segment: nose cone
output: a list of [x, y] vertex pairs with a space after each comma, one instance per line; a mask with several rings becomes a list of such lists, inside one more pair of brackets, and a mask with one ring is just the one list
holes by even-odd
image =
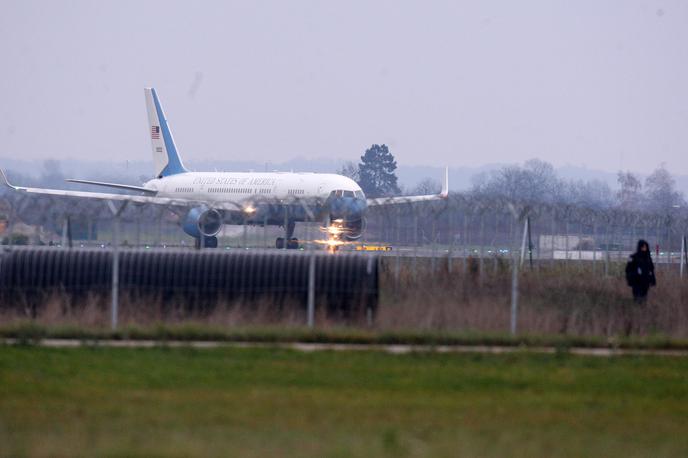
[[330, 207], [331, 211], [330, 212], [333, 217], [338, 218], [355, 219], [362, 216], [367, 207], [367, 203], [365, 199], [354, 197], [337, 197], [332, 200]]

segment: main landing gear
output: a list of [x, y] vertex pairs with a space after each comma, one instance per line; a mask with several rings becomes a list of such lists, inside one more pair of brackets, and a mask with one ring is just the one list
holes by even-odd
[[[298, 249], [299, 247], [299, 242], [297, 238], [293, 237], [291, 238], [286, 240], [286, 249]], [[285, 247], [285, 239], [286, 238], [280, 237], [276, 239], [276, 248], [279, 249], [284, 249]]]
[[[203, 248], [217, 248], [218, 244], [218, 241], [217, 237], [213, 236], [210, 237], [206, 236], [202, 236], [204, 237], [196, 238], [195, 241], [195, 248], [199, 249], [202, 245]], [[203, 243], [203, 245], [200, 244]]]
[[297, 238], [293, 237], [294, 232], [295, 228], [295, 221], [289, 221], [285, 229], [286, 231], [286, 238], [280, 237], [276, 239], [276, 249], [299, 249], [299, 242]]

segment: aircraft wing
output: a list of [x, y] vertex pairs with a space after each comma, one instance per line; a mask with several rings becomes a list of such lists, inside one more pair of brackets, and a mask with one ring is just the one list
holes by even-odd
[[383, 197], [379, 198], [367, 198], [367, 204], [369, 207], [376, 206], [389, 205], [406, 204], [415, 202], [434, 201], [447, 199], [448, 195], [438, 194], [434, 195], [406, 196]]
[[174, 198], [140, 195], [122, 194], [80, 191], [54, 189], [23, 187], [17, 186], [10, 184], [3, 170], [0, 168], [0, 173], [4, 184], [18, 192], [30, 194], [71, 198], [87, 198], [108, 201], [130, 202], [134, 203], [160, 205], [171, 207], [192, 207], [205, 204], [215, 209], [222, 210], [240, 210], [239, 206], [232, 203], [206, 202], [201, 200]]
[[412, 196], [397, 196], [391, 197], [369, 198], [367, 200], [367, 204], [369, 207], [376, 206], [387, 205], [406, 204], [416, 202], [444, 200], [448, 198], [448, 168], [445, 168], [444, 180], [441, 192], [439, 194]]
[[115, 183], [101, 182], [89, 180], [73, 179], [67, 179], [64, 181], [75, 183], [92, 185], [124, 190], [141, 192], [148, 195], [153, 195], [157, 194], [157, 191], [143, 187], [130, 185], [119, 184]]

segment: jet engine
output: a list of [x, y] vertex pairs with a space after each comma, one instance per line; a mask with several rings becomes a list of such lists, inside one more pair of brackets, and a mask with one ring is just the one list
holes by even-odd
[[208, 237], [212, 237], [218, 234], [223, 224], [223, 219], [221, 214], [217, 210], [202, 206], [193, 208], [189, 211], [183, 221], [182, 227], [185, 233], [195, 238]]
[[[367, 205], [365, 199], [354, 197], [354, 191], [348, 191], [351, 195], [347, 195], [345, 191], [332, 191], [334, 193], [328, 202], [328, 210], [330, 221], [330, 226], [326, 229], [331, 239], [335, 239], [343, 242], [356, 240], [360, 238], [366, 227], [366, 220], [364, 216]], [[343, 194], [341, 197], [339, 193]]]
[[362, 217], [355, 219], [347, 219], [343, 218], [330, 220], [330, 226], [326, 228], [329, 236], [329, 239], [343, 241], [352, 241], [360, 238], [366, 227], [366, 219]]
[[355, 240], [359, 239], [365, 230], [366, 226], [366, 220], [363, 216], [355, 220], [347, 220], [345, 219], [343, 223], [345, 228], [344, 233], [344, 237], [348, 240]]

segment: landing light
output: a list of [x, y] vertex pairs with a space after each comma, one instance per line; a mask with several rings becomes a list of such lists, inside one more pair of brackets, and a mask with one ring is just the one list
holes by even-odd
[[314, 242], [318, 244], [325, 245], [327, 249], [328, 252], [334, 253], [341, 246], [347, 244], [347, 242], [331, 238], [330, 239], [324, 240], [315, 240]]
[[243, 211], [247, 214], [252, 214], [256, 212], [256, 208], [251, 205], [247, 205], [249, 206], [244, 207]]

